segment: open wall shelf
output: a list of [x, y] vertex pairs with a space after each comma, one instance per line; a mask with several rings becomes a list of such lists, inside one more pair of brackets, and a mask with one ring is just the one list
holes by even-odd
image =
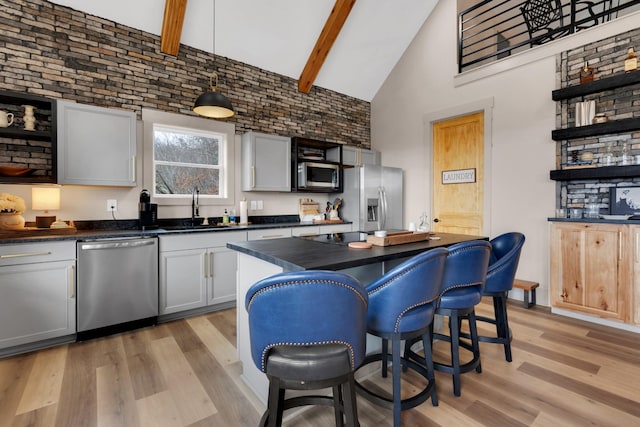
[[608, 77], [577, 85], [570, 86], [552, 91], [552, 98], [554, 101], [558, 101], [582, 96], [607, 90], [610, 90], [631, 85], [640, 83], [640, 71], [631, 72], [622, 74], [618, 74]]
[[640, 165], [630, 165], [628, 166], [607, 166], [592, 168], [571, 169], [561, 170], [554, 170], [550, 171], [550, 180], [561, 181], [601, 179], [631, 178], [640, 176]]
[[552, 133], [552, 139], [556, 141], [578, 138], [621, 133], [633, 131], [640, 129], [640, 118], [628, 118], [608, 122], [576, 127], [553, 130]]

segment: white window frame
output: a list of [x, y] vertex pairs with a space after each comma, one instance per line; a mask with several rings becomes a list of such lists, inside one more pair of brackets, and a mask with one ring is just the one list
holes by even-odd
[[154, 131], [156, 127], [187, 133], [198, 133], [221, 137], [220, 155], [222, 172], [220, 179], [220, 196], [210, 196], [200, 195], [199, 205], [234, 205], [235, 173], [234, 169], [235, 163], [235, 124], [196, 117], [147, 109], [142, 109], [142, 117], [144, 132], [143, 179], [143, 186], [151, 192], [153, 203], [157, 203], [159, 206], [180, 205], [186, 206], [191, 204], [192, 194], [176, 195], [163, 195], [155, 196], [155, 174], [153, 149], [154, 145]]

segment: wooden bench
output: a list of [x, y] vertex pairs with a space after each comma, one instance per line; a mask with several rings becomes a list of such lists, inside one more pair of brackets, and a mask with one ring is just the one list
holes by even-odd
[[536, 305], [536, 290], [539, 286], [539, 283], [535, 282], [518, 279], [514, 280], [513, 288], [516, 288], [524, 290], [524, 308], [530, 308]]

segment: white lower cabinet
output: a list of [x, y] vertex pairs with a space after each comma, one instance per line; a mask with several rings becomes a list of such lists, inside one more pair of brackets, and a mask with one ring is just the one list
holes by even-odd
[[226, 248], [227, 242], [247, 241], [247, 233], [243, 231], [226, 232], [182, 234], [160, 237], [159, 264], [160, 268], [159, 277], [160, 284], [159, 295], [159, 315], [179, 312], [227, 302], [235, 300], [236, 292], [236, 268], [237, 262], [236, 252]]
[[6, 348], [74, 334], [76, 330], [75, 269], [75, 241], [37, 244], [0, 245], [0, 348]]

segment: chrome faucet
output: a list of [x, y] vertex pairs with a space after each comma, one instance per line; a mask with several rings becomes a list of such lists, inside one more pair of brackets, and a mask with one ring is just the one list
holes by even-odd
[[196, 186], [192, 193], [192, 203], [191, 216], [191, 220], [192, 226], [195, 225], [195, 218], [199, 216], [199, 190]]

